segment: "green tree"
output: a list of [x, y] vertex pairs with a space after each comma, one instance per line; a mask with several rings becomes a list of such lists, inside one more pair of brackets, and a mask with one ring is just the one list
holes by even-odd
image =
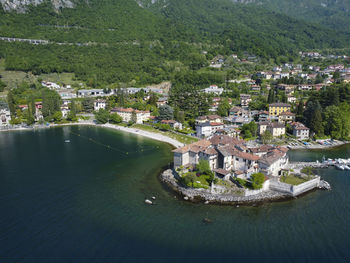
[[82, 101], [83, 110], [88, 113], [89, 113], [93, 112], [94, 108], [94, 99], [92, 98], [84, 98]]
[[42, 93], [42, 113], [45, 118], [51, 116], [57, 112], [60, 111], [60, 107], [62, 103], [62, 101], [60, 95], [55, 91], [47, 89], [44, 89]]
[[303, 100], [300, 100], [297, 107], [296, 113], [296, 117], [297, 121], [303, 121], [304, 108], [304, 104]]
[[224, 116], [224, 117], [228, 116], [229, 111], [230, 109], [230, 105], [228, 99], [229, 98], [223, 98], [220, 103], [218, 107], [218, 111], [217, 112], [220, 116]]
[[322, 110], [320, 104], [317, 102], [314, 107], [314, 111], [312, 112], [310, 121], [309, 126], [310, 130], [316, 134], [318, 136], [322, 136], [324, 132], [323, 126], [322, 123]]
[[72, 100], [69, 106], [70, 110], [68, 114], [67, 115], [67, 120], [72, 121], [76, 121], [78, 120], [76, 116], [76, 108], [77, 108], [74, 100]]
[[13, 95], [13, 91], [11, 90], [9, 90], [7, 97], [7, 101], [10, 111], [12, 117], [15, 116], [16, 112], [16, 103]]
[[98, 123], [103, 124], [107, 123], [109, 121], [110, 117], [110, 115], [108, 111], [104, 109], [100, 109], [99, 111], [95, 112], [94, 113], [96, 119]]
[[181, 123], [184, 123], [185, 121], [185, 115], [184, 111], [177, 111], [176, 118], [177, 121]]
[[7, 86], [0, 78], [0, 92], [3, 92], [6, 86]]
[[161, 120], [172, 120], [174, 118], [173, 113], [174, 115], [174, 111], [172, 107], [168, 105], [163, 105], [159, 107], [159, 114], [158, 118]]
[[266, 130], [261, 136], [261, 139], [264, 145], [265, 144], [269, 143], [273, 140], [273, 136], [270, 131]]
[[117, 124], [122, 122], [123, 121], [122, 117], [118, 114], [117, 113], [113, 113], [111, 114], [110, 115], [110, 122]]
[[147, 103], [151, 105], [157, 106], [158, 96], [153, 92], [151, 92], [150, 95], [149, 99]]
[[52, 117], [55, 122], [59, 122], [62, 121], [62, 116], [63, 118], [62, 113], [61, 111], [56, 111], [52, 116]]

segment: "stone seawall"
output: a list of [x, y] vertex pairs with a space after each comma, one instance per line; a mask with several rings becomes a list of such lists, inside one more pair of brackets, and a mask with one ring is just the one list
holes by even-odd
[[166, 185], [186, 199], [193, 201], [201, 201], [210, 203], [223, 204], [229, 204], [236, 205], [241, 204], [252, 205], [267, 202], [284, 200], [293, 198], [291, 196], [285, 193], [281, 193], [276, 191], [268, 190], [255, 195], [245, 196], [242, 192], [242, 195], [222, 194], [217, 194], [211, 193], [210, 189], [195, 189], [182, 186], [178, 184], [177, 179], [177, 173], [169, 168], [163, 172], [160, 176], [161, 179]]

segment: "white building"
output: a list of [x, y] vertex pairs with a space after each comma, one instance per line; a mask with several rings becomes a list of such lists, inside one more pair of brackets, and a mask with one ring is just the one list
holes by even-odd
[[194, 166], [199, 163], [199, 160], [207, 160], [209, 163], [210, 169], [214, 171], [216, 175], [227, 180], [232, 175], [237, 177], [246, 179], [249, 178], [252, 173], [261, 172], [265, 173], [267, 175], [278, 175], [283, 168], [288, 164], [288, 149], [283, 147], [274, 147], [265, 145], [259, 148], [253, 149], [247, 148], [244, 141], [223, 135], [217, 135], [208, 140], [202, 140], [177, 149], [173, 151], [174, 155], [174, 168]]
[[107, 96], [111, 95], [113, 94], [112, 90], [110, 93], [104, 93], [104, 90], [102, 89], [81, 89], [80, 91], [79, 89], [77, 93], [78, 97], [90, 97]]
[[294, 136], [298, 139], [302, 140], [309, 139], [309, 137], [310, 129], [303, 124], [299, 122], [294, 122], [296, 123], [292, 123], [293, 135]]
[[65, 118], [67, 117], [69, 112], [70, 112], [68, 105], [62, 105], [61, 108], [62, 117]]
[[197, 137], [201, 138], [206, 137], [212, 136], [215, 132], [224, 128], [224, 124], [221, 122], [207, 122], [203, 123], [198, 123], [196, 126], [196, 133]]
[[224, 90], [223, 88], [219, 88], [219, 87], [215, 85], [211, 85], [210, 87], [203, 90], [206, 93], [211, 94], [220, 95], [222, 94]]
[[178, 122], [174, 120], [163, 120], [162, 119], [161, 124], [166, 124], [170, 126], [171, 128], [175, 129], [182, 130], [182, 123]]
[[62, 87], [56, 83], [45, 81], [43, 81], [41, 82], [42, 86], [46, 87], [50, 89], [61, 89]]
[[95, 100], [94, 103], [94, 109], [95, 111], [99, 111], [101, 109], [105, 109], [106, 107], [106, 101], [101, 99], [97, 99], [99, 100]]
[[10, 124], [11, 116], [10, 111], [8, 109], [2, 108], [4, 109], [0, 109], [0, 126], [6, 126]]
[[269, 152], [264, 155], [260, 158], [258, 162], [259, 166], [261, 172], [263, 172], [268, 175], [276, 176], [280, 175], [281, 170], [285, 168], [289, 161], [287, 154], [288, 149], [287, 149], [280, 147], [275, 150]]
[[252, 95], [246, 94], [240, 94], [240, 103], [242, 107], [246, 107], [250, 105], [248, 104], [252, 101], [251, 96]]
[[141, 111], [130, 108], [114, 108], [116, 109], [112, 109], [111, 113], [116, 113], [122, 117], [123, 121], [124, 122], [128, 122], [132, 121], [138, 124], [142, 124], [144, 122], [149, 120], [150, 118], [150, 112], [148, 111]]

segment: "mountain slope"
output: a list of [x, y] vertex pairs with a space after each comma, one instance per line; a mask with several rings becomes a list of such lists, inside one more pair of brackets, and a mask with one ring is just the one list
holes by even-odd
[[320, 24], [334, 29], [350, 31], [350, 0], [278, 0], [231, 0], [236, 3], [241, 3], [258, 6], [274, 11], [291, 16], [295, 18], [311, 22]]
[[181, 23], [205, 36], [213, 41], [217, 41], [234, 50], [240, 50], [245, 49], [259, 55], [265, 56], [281, 54], [285, 55], [299, 49], [309, 49], [331, 47], [343, 47], [348, 45], [349, 35], [348, 33], [339, 34], [333, 30], [326, 29], [321, 26], [294, 19], [285, 15], [276, 13], [254, 5], [234, 5], [230, 0], [161, 0], [155, 1], [143, 0], [138, 0], [143, 6], [160, 13], [178, 23]]
[[[191, 72], [190, 78], [209, 83], [216, 83], [215, 74], [204, 76], [193, 73], [208, 62], [210, 58], [218, 54], [227, 55], [246, 51], [259, 56], [265, 61], [285, 59], [292, 61], [300, 50], [323, 48], [340, 48], [348, 46], [350, 42], [350, 35], [294, 19], [287, 16], [252, 5], [233, 4], [231, 0], [81, 0], [74, 0], [74, 8], [54, 9], [51, 0], [37, 6], [26, 6], [26, 13], [6, 12], [0, 8], [0, 36], [23, 38], [48, 39], [54, 44], [36, 46], [24, 43], [12, 43], [0, 42], [0, 58], [5, 58], [6, 69], [13, 70], [31, 71], [37, 74], [55, 72], [74, 72], [76, 77], [90, 83], [94, 83], [94, 87], [101, 84], [132, 81], [133, 85], [142, 85], [171, 79], [180, 72]], [[202, 54], [207, 50], [208, 56]]]

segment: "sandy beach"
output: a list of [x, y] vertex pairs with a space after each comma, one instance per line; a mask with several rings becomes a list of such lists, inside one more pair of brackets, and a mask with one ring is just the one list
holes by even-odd
[[129, 127], [125, 127], [116, 125], [108, 124], [104, 124], [102, 125], [96, 125], [99, 126], [109, 128], [138, 135], [146, 137], [152, 139], [168, 143], [172, 145], [177, 148], [180, 147], [184, 146], [184, 144], [176, 140], [163, 135], [162, 134], [154, 133], [147, 131], [142, 130]]

